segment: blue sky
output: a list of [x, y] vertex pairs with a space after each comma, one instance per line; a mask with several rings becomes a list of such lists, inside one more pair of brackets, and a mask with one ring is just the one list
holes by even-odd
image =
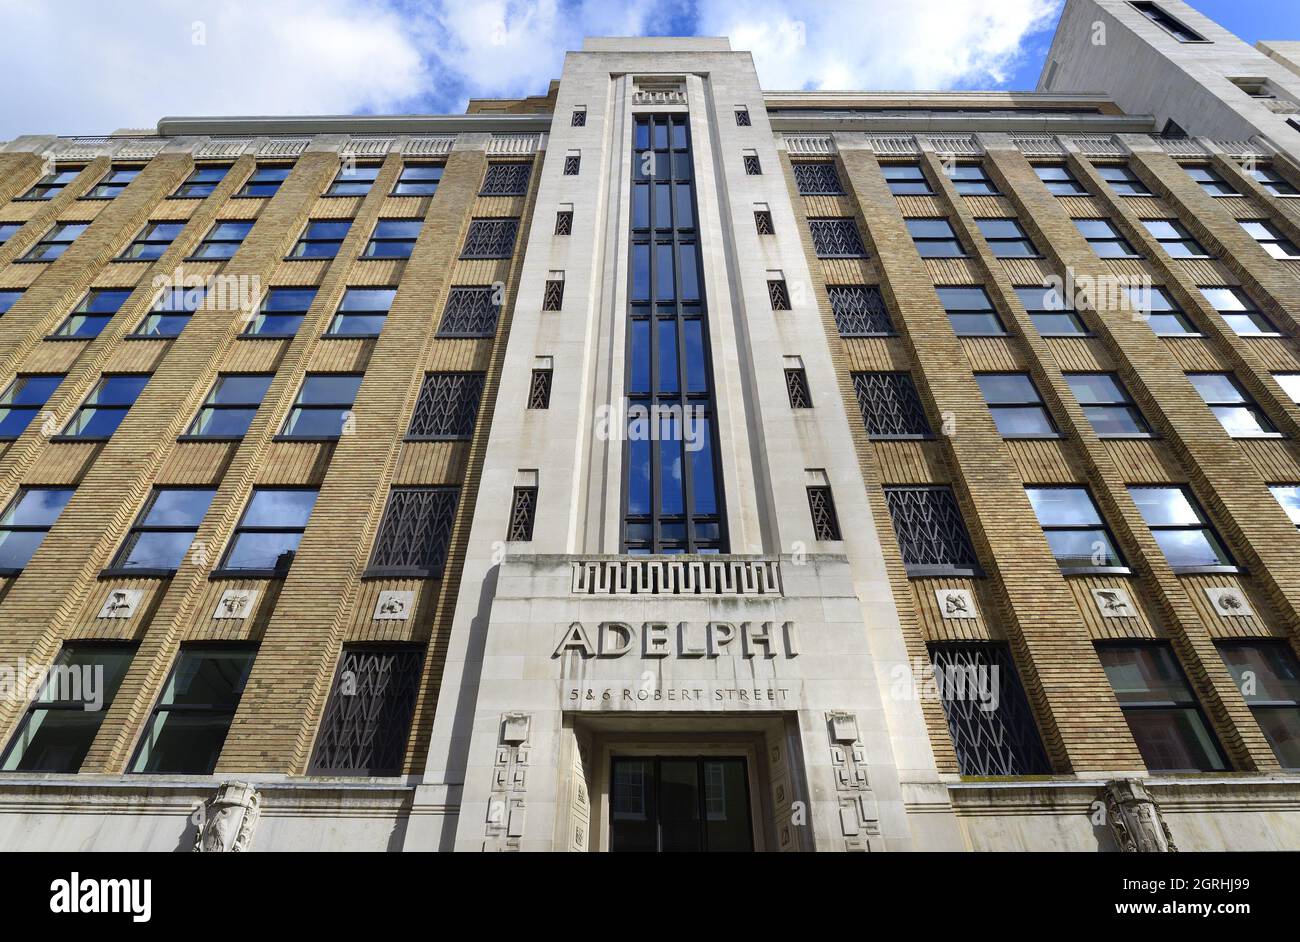
[[[549, 79], [559, 76], [564, 50], [578, 48], [584, 35], [729, 35], [735, 48], [751, 50], [765, 88], [870, 88], [875, 89], [1034, 88], [1063, 0], [128, 0], [0, 0], [0, 53], [8, 74], [30, 76], [26, 89], [8, 88], [0, 103], [0, 140], [24, 133], [102, 134], [120, 127], [151, 127], [164, 115], [314, 114], [460, 112], [469, 96], [502, 97], [544, 93]], [[1248, 40], [1300, 37], [1300, 0], [1190, 0], [1194, 6]]]

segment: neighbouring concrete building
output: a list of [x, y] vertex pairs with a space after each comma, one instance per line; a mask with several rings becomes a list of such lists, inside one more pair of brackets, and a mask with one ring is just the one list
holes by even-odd
[[[474, 102], [463, 116], [162, 119], [156, 129], [92, 138], [21, 137], [0, 147], [0, 500], [0, 848], [183, 850], [1155, 850], [1300, 848], [1300, 198], [1300, 171], [1278, 109], [1230, 98], [1198, 63], [1230, 48], [1283, 100], [1295, 77], [1178, 3], [1069, 2], [1039, 93], [782, 92], [761, 89], [750, 55], [719, 39], [588, 39], [544, 97]], [[1100, 15], [1118, 65], [1079, 39]], [[1178, 23], [1201, 40], [1170, 48]], [[1184, 109], [1195, 93], [1227, 103]]]

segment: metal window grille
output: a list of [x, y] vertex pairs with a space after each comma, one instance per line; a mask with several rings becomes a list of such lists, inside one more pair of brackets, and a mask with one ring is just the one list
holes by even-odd
[[855, 221], [851, 218], [832, 218], [810, 219], [809, 224], [817, 257], [830, 258], [866, 257], [866, 253]]
[[407, 434], [408, 438], [444, 440], [462, 440], [471, 438], [475, 427], [479, 405], [485, 383], [485, 374], [476, 372], [437, 372], [426, 374]]
[[528, 409], [548, 409], [551, 390], [553, 371], [549, 369], [534, 369], [532, 373], [529, 392]]
[[352, 774], [376, 776], [400, 774], [420, 680], [423, 653], [417, 649], [345, 646], [322, 722], [311, 766], [311, 774]]
[[527, 193], [532, 167], [531, 163], [517, 162], [498, 162], [488, 164], [480, 194], [486, 196], [521, 196]]
[[527, 541], [532, 539], [538, 490], [536, 487], [514, 487], [508, 539], [512, 541]]
[[495, 297], [495, 289], [491, 286], [457, 286], [450, 290], [439, 328], [439, 336], [491, 337], [495, 334], [499, 312], [499, 306]]
[[555, 235], [570, 235], [572, 231], [573, 211], [559, 211], [556, 216]]
[[815, 162], [797, 162], [792, 164], [798, 192], [802, 195], [844, 195], [844, 190], [834, 164], [825, 160]]
[[757, 232], [761, 235], [774, 235], [774, 224], [770, 210], [759, 210], [754, 213]]
[[857, 372], [852, 374], [855, 393], [869, 437], [882, 438], [928, 436], [932, 433], [922, 405], [910, 375], [904, 372]]
[[440, 578], [444, 567], [460, 491], [455, 487], [393, 487], [380, 526], [370, 564], [372, 570], [397, 571], [423, 577]]
[[965, 570], [978, 569], [978, 560], [955, 497], [948, 487], [885, 487], [885, 494], [904, 563], [909, 575], [918, 575], [927, 571], [960, 569]]
[[791, 304], [787, 284], [783, 279], [772, 279], [767, 282], [772, 310], [791, 310]]
[[828, 286], [827, 291], [838, 330], [842, 337], [856, 337], [893, 335], [894, 329], [879, 286], [869, 285], [845, 285], [841, 286]]
[[558, 311], [562, 309], [564, 290], [564, 279], [552, 279], [545, 282], [542, 310], [547, 311]]
[[563, 171], [564, 175], [578, 175], [580, 167], [580, 156], [574, 155], [570, 155], [565, 158]]
[[519, 218], [472, 219], [461, 255], [464, 259], [485, 259], [508, 258], [513, 254], [519, 223]]
[[786, 386], [791, 407], [804, 409], [812, 407], [811, 397], [806, 372], [803, 368], [786, 368], [785, 373]]
[[757, 155], [744, 155], [744, 168], [747, 175], [761, 175], [761, 165]]
[[830, 486], [819, 485], [807, 487], [810, 510], [816, 539], [820, 540], [837, 541], [841, 539], [840, 529], [831, 493]]

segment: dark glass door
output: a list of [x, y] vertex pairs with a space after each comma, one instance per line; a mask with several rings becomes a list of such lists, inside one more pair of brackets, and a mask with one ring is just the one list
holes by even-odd
[[621, 757], [612, 759], [610, 798], [610, 846], [612, 851], [669, 852], [744, 852], [753, 850], [750, 803], [745, 759], [738, 757]]

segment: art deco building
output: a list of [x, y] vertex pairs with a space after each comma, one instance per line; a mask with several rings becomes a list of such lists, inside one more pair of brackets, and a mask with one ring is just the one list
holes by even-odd
[[[179, 118], [101, 138], [20, 137], [0, 147], [0, 567], [0, 845], [6, 849], [771, 850], [1300, 849], [1300, 199], [1292, 132], [1181, 102], [1230, 96], [1198, 68], [1167, 76], [1169, 62], [1233, 60], [1233, 74], [1262, 75], [1275, 104], [1300, 99], [1300, 78], [1246, 47], [1180, 3], [1069, 2], [1040, 92], [786, 92], [761, 89], [750, 55], [721, 39], [589, 39], [540, 98], [473, 102], [462, 116]], [[1090, 17], [1105, 17], [1123, 61], [1093, 70]]]

